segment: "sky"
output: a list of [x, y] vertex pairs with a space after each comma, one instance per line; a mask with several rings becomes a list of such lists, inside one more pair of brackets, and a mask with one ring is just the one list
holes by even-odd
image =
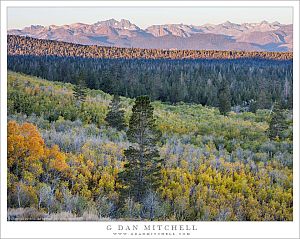
[[202, 25], [207, 23], [216, 24], [222, 23], [228, 21], [235, 23], [243, 23], [247, 22], [256, 23], [264, 20], [271, 22], [277, 21], [283, 24], [291, 24], [293, 21], [292, 8], [286, 7], [176, 7], [99, 7], [92, 7], [88, 8], [83, 7], [73, 8], [69, 7], [65, 8], [61, 7], [25, 7], [8, 7], [7, 21], [8, 29], [18, 29], [32, 25], [41, 25], [45, 26], [52, 25], [62, 25], [80, 22], [90, 24], [98, 21], [107, 20], [113, 18], [117, 20], [125, 19], [129, 20], [141, 28], [145, 28], [151, 25], [159, 24], [178, 23], [197, 25]]

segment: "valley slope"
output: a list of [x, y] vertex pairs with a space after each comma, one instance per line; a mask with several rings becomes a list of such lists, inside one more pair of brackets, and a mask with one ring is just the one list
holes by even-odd
[[[139, 203], [127, 200], [128, 204], [120, 205], [120, 189], [118, 185], [118, 173], [124, 169], [124, 150], [130, 146], [125, 132], [109, 127], [105, 119], [112, 96], [101, 91], [87, 89], [87, 99], [79, 108], [73, 95], [74, 85], [56, 82], [8, 71], [8, 220], [147, 220], [149, 201]], [[162, 169], [162, 184], [153, 200], [153, 209], [155, 213], [155, 220], [188, 221], [242, 221], [293, 221], [292, 124], [292, 111], [284, 111], [288, 126], [282, 138], [272, 141], [267, 136], [269, 110], [258, 110], [256, 114], [247, 112], [237, 114], [232, 112], [226, 116], [220, 115], [218, 109], [199, 105], [182, 103], [174, 105], [164, 104], [159, 101], [152, 102], [157, 128], [163, 133], [159, 147], [160, 156], [167, 162]], [[124, 109], [127, 124], [135, 100], [121, 97], [121, 102]]]

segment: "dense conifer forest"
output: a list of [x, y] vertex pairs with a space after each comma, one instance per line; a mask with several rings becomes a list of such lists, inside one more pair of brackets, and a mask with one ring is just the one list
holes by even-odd
[[219, 103], [218, 93], [225, 81], [228, 84], [231, 97], [230, 105], [234, 106], [245, 107], [255, 112], [256, 108], [270, 108], [273, 101], [279, 101], [283, 104], [285, 108], [292, 108], [292, 89], [293, 85], [292, 78], [292, 61], [275, 61], [250, 59], [246, 60], [152, 60], [132, 59], [128, 60], [124, 59], [93, 59], [57, 57], [17, 56], [8, 56], [8, 69], [15, 71], [45, 78], [52, 81], [57, 81], [68, 82], [76, 84], [78, 76], [80, 75], [88, 88], [95, 89], [100, 89], [108, 93], [121, 95], [127, 97], [136, 97], [140, 95], [148, 95], [154, 100], [159, 100], [172, 103], [183, 101], [183, 102], [196, 103], [217, 107]]
[[[229, 110], [231, 106], [240, 109], [254, 112], [258, 109], [270, 108], [275, 101], [279, 101], [284, 108], [292, 109], [292, 90], [293, 86], [292, 79], [292, 53], [242, 52], [198, 51], [165, 51], [166, 55], [165, 59], [160, 59], [161, 50], [153, 50], [83, 46], [74, 44], [16, 36], [8, 36], [8, 69], [44, 78], [53, 81], [69, 82], [78, 85], [78, 77], [81, 77], [80, 81], [92, 89], [100, 89], [108, 93], [121, 95], [127, 97], [136, 97], [142, 95], [149, 95], [152, 100], [160, 100], [164, 102], [174, 103], [178, 102], [197, 103], [216, 107], [220, 106], [220, 89], [225, 87], [230, 95]], [[185, 57], [185, 54], [192, 54], [196, 57]], [[99, 51], [104, 54], [95, 55], [95, 51]], [[141, 51], [145, 51], [145, 55], [137, 54]]]

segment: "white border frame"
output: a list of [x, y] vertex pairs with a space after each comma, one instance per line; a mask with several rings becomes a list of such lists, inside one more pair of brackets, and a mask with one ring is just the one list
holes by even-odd
[[[299, 238], [299, 144], [299, 56], [299, 1], [110, 1], [43, 1], [1, 1], [1, 238], [41, 238], [45, 237], [50, 238], [120, 238], [125, 237], [120, 235], [114, 235], [106, 229], [107, 225], [111, 225], [114, 227], [121, 224], [126, 225], [138, 224], [140, 226], [152, 224], [156, 225], [160, 224], [177, 225], [181, 224], [197, 226], [197, 231], [192, 232], [187, 238], [295, 238]], [[294, 151], [293, 160], [293, 185], [294, 201], [293, 222], [15, 222], [7, 221], [7, 158], [7, 52], [7, 7], [82, 7], [99, 7], [103, 6], [116, 7], [146, 7], [150, 6], [163, 7], [198, 7], [207, 6], [214, 7], [229, 6], [242, 7], [246, 6], [273, 7], [293, 7], [293, 18], [294, 22], [293, 31], [293, 40], [294, 44], [293, 49], [293, 73], [294, 81], [293, 85], [294, 105], [293, 119], [294, 125], [294, 138], [293, 147]], [[181, 238], [185, 236], [132, 236], [126, 235], [126, 238]], [[134, 232], [145, 232], [141, 230]]]

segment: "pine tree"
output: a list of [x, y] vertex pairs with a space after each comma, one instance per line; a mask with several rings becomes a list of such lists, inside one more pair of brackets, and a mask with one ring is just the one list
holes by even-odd
[[76, 83], [73, 89], [74, 93], [73, 94], [76, 100], [81, 103], [85, 101], [87, 92], [86, 91], [86, 85], [85, 78], [82, 72], [80, 72], [80, 73], [76, 80]]
[[219, 107], [219, 108], [221, 114], [226, 115], [231, 109], [231, 96], [230, 92], [229, 83], [225, 80], [224, 79], [221, 83], [218, 93]]
[[148, 96], [141, 96], [136, 99], [127, 134], [128, 139], [132, 145], [124, 152], [127, 160], [124, 171], [119, 174], [119, 178], [122, 184], [126, 187], [121, 190], [121, 196], [124, 200], [129, 197], [133, 198], [135, 201], [140, 202], [146, 197], [147, 193], [155, 191], [159, 186], [161, 182], [161, 176], [160, 171], [163, 161], [159, 156], [159, 152], [156, 145], [161, 137], [161, 133], [155, 129], [155, 120], [153, 116], [153, 108], [150, 103], [150, 100]]
[[113, 99], [110, 104], [108, 113], [105, 119], [105, 120], [110, 126], [115, 128], [118, 130], [125, 130], [126, 128], [126, 124], [124, 118], [124, 111], [121, 107], [120, 97], [118, 95], [114, 95]]
[[283, 131], [287, 129], [288, 125], [287, 124], [285, 115], [279, 104], [280, 103], [275, 102], [272, 113], [271, 114], [271, 120], [270, 120], [268, 133], [269, 137], [271, 140], [275, 140], [276, 138], [280, 138], [279, 139], [283, 137]]

